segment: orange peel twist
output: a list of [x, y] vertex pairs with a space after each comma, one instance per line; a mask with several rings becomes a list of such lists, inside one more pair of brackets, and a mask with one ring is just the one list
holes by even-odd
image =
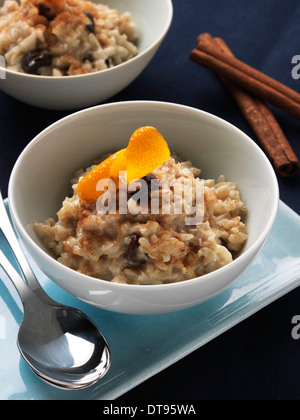
[[77, 192], [80, 199], [86, 201], [96, 200], [104, 191], [97, 191], [97, 184], [102, 179], [112, 179], [117, 182], [120, 172], [126, 172], [126, 181], [128, 185], [132, 180], [137, 180], [142, 178], [163, 164], [170, 156], [170, 151], [166, 141], [156, 128], [149, 126], [145, 126], [138, 129], [133, 133], [129, 141], [128, 147], [117, 152], [105, 160], [93, 169], [81, 179], [77, 187]]

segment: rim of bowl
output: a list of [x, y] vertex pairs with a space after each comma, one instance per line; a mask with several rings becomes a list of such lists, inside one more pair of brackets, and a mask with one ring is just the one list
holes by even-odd
[[138, 60], [146, 55], [162, 41], [167, 34], [171, 25], [173, 18], [173, 14], [174, 12], [173, 7], [172, 0], [164, 0], [168, 6], [168, 19], [163, 30], [159, 35], [157, 39], [145, 50], [134, 57], [127, 61], [110, 68], [88, 73], [75, 75], [63, 76], [49, 76], [37, 75], [19, 72], [14, 70], [0, 67], [3, 71], [8, 73], [14, 75], [27, 78], [41, 80], [53, 80], [57, 81], [62, 80], [73, 80], [79, 78], [95, 77], [101, 74], [110, 72], [115, 71], [131, 64]]
[[[41, 253], [46, 260], [51, 264], [56, 265], [61, 271], [66, 273], [66, 279], [68, 274], [73, 276], [80, 280], [87, 279], [93, 282], [108, 286], [112, 289], [130, 289], [142, 292], [148, 290], [174, 289], [178, 287], [182, 287], [186, 284], [191, 285], [194, 283], [205, 283], [210, 281], [213, 277], [221, 275], [236, 265], [242, 260], [246, 259], [249, 253], [251, 253], [255, 248], [260, 249], [269, 235], [275, 222], [277, 216], [279, 205], [279, 187], [275, 172], [268, 158], [262, 150], [250, 137], [237, 127], [223, 119], [211, 113], [192, 107], [175, 103], [160, 101], [135, 100], [137, 101], [124, 101], [102, 104], [75, 112], [67, 116], [60, 119], [47, 127], [34, 137], [21, 153], [14, 166], [9, 180], [8, 193], [8, 201], [10, 209], [12, 209], [12, 216], [17, 228], [31, 245], [37, 253]], [[13, 200], [13, 187], [18, 165], [24, 154], [29, 152], [32, 147], [42, 139], [47, 132], [58, 127], [66, 121], [75, 118], [86, 113], [94, 112], [98, 110], [119, 107], [125, 107], [129, 105], [132, 106], [160, 106], [166, 109], [180, 110], [190, 115], [192, 114], [204, 117], [211, 122], [215, 122], [228, 128], [237, 134], [243, 137], [245, 141], [259, 153], [270, 173], [271, 173], [274, 204], [267, 223], [260, 235], [250, 247], [230, 263], [210, 273], [197, 277], [177, 282], [155, 285], [143, 285], [115, 283], [102, 279], [95, 278], [78, 272], [60, 263], [41, 248], [31, 237], [23, 226], [18, 216], [18, 212]]]

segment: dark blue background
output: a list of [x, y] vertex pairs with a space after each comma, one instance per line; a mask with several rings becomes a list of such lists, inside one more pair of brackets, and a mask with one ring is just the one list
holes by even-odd
[[[174, 19], [170, 30], [158, 53], [145, 71], [125, 90], [107, 102], [141, 99], [170, 101], [199, 108], [219, 116], [239, 127], [256, 141], [255, 137], [227, 90], [213, 73], [190, 61], [189, 54], [195, 45], [197, 35], [205, 31], [224, 39], [237, 57], [300, 92], [300, 80], [294, 80], [291, 75], [292, 67], [292, 56], [300, 54], [300, 0], [174, 0]], [[291, 338], [291, 318], [300, 313], [300, 292], [298, 288], [287, 295], [176, 364], [127, 393], [121, 399], [194, 399], [198, 400], [233, 399], [300, 399], [300, 343]], [[70, 113], [41, 110], [21, 103], [0, 92], [0, 186], [5, 197], [10, 172], [20, 152], [37, 133], [56, 120]], [[300, 215], [300, 174], [290, 180], [278, 177], [281, 199]], [[300, 159], [300, 122], [276, 109], [271, 108]]]

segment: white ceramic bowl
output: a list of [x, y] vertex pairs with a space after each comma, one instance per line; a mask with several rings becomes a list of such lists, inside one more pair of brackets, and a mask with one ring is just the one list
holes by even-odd
[[[9, 205], [13, 220], [19, 233], [30, 253], [44, 272], [60, 286], [71, 294], [93, 305], [113, 311], [134, 314], [154, 314], [174, 311], [190, 307], [213, 296], [227, 287], [247, 268], [264, 244], [271, 230], [277, 214], [279, 199], [277, 180], [270, 163], [259, 147], [246, 135], [238, 129], [219, 118], [196, 109], [174, 104], [159, 102], [136, 101], [102, 105], [75, 113], [55, 123], [39, 134], [24, 150], [16, 163], [12, 173], [9, 185]], [[124, 148], [134, 130], [143, 125], [153, 125], [163, 134], [171, 149], [185, 159], [190, 159], [194, 164], [203, 169], [202, 178], [215, 178], [224, 173], [230, 180], [236, 182], [241, 192], [242, 197], [248, 209], [247, 224], [249, 239], [241, 255], [230, 264], [214, 272], [195, 279], [173, 284], [148, 286], [116, 284], [83, 275], [62, 265], [53, 258], [43, 246], [32, 227], [34, 221], [43, 221], [49, 217], [54, 217], [70, 187], [69, 181], [78, 168], [86, 167], [97, 157], [103, 153]]]
[[[171, 0], [91, 0], [97, 3], [107, 4], [109, 7], [118, 9], [120, 13], [127, 11], [131, 13], [132, 21], [135, 22], [138, 35], [138, 42], [139, 54], [132, 59], [118, 66], [105, 70], [83, 75], [63, 77], [47, 77], [27, 74], [6, 70], [5, 79], [0, 80], [0, 89], [17, 99], [26, 103], [39, 107], [58, 110], [73, 109], [78, 109], [100, 103], [118, 93], [133, 81], [145, 68], [153, 57], [167, 33], [172, 21], [173, 9]], [[0, 0], [1, 6], [4, 0]]]

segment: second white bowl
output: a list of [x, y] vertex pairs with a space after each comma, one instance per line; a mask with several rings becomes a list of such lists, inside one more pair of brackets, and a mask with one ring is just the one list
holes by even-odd
[[[132, 20], [136, 25], [139, 52], [137, 56], [127, 62], [106, 70], [75, 76], [51, 77], [32, 75], [9, 70], [5, 71], [5, 79], [1, 80], [0, 87], [3, 91], [15, 98], [28, 104], [39, 107], [57, 110], [78, 109], [100, 103], [121, 91], [128, 85], [144, 70], [155, 54], [167, 33], [172, 21], [173, 9], [171, 0], [95, 0], [96, 3], [103, 3], [114, 9], [118, 9], [120, 13], [127, 11], [131, 13]], [[1, 7], [4, 0], [0, 0]]]

